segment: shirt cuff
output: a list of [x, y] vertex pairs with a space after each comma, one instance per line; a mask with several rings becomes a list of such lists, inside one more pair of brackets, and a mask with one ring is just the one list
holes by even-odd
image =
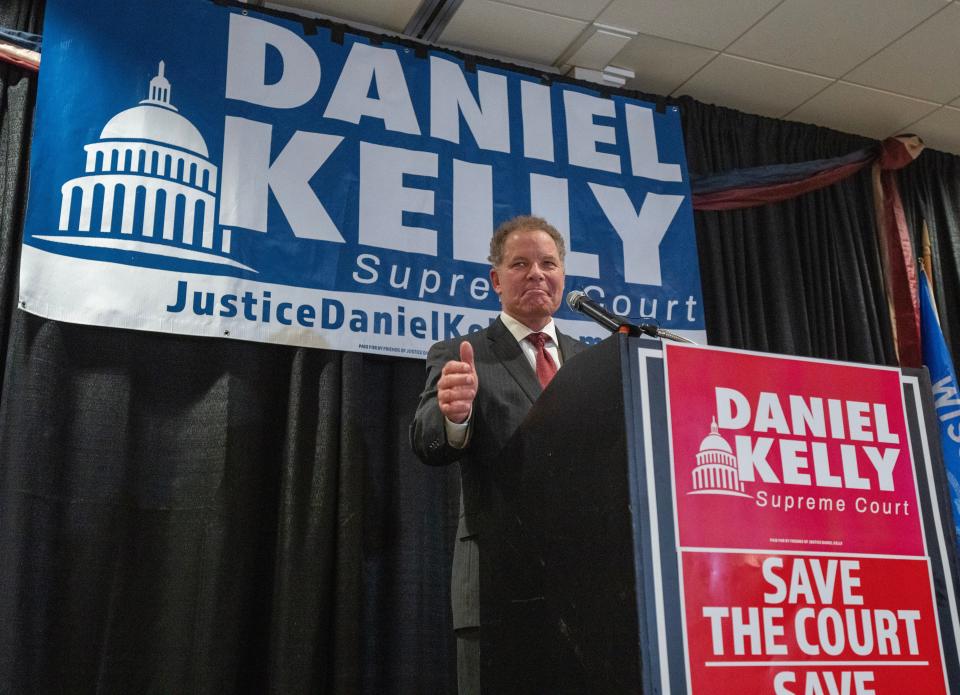
[[444, 426], [448, 445], [459, 450], [465, 448], [469, 441], [470, 431], [470, 418], [472, 415], [472, 410], [470, 416], [462, 423], [455, 423], [444, 417]]

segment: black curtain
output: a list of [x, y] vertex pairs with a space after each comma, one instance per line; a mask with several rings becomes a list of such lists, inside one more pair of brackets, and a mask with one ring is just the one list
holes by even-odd
[[[41, 319], [16, 308], [16, 280], [36, 76], [0, 63], [2, 166], [0, 172], [0, 353], [3, 363], [0, 409], [0, 693], [453, 693], [455, 686], [448, 580], [457, 509], [456, 471], [425, 468], [408, 451], [406, 432], [423, 379], [423, 363], [413, 360], [84, 327]], [[894, 360], [879, 270], [869, 179], [862, 176], [791, 202], [740, 212], [696, 214], [706, 318], [712, 344], [887, 364]], [[762, 118], [681, 99], [690, 170], [700, 174], [765, 163], [800, 161], [848, 153], [866, 141], [820, 128]], [[905, 197], [925, 196], [929, 210], [943, 208], [937, 247], [943, 274], [958, 278], [956, 157], [923, 155], [938, 164], [905, 186]], [[0, 26], [40, 32], [41, 1], [9, 0], [0, 9]]]
[[926, 223], [930, 239], [934, 293], [941, 325], [956, 366], [960, 348], [960, 303], [956, 302], [960, 294], [960, 157], [926, 149], [914, 163], [900, 171], [900, 185], [909, 224], [912, 230], [918, 257], [922, 254], [922, 225]]
[[[875, 231], [872, 188], [869, 170], [853, 178], [786, 202], [738, 211], [695, 213], [701, 279], [710, 344], [780, 353], [892, 365], [896, 360], [888, 318]], [[746, 167], [807, 161], [843, 155], [871, 144], [869, 140], [819, 127], [756, 116], [681, 98], [688, 166], [694, 176]]]
[[97, 329], [43, 320], [18, 311], [13, 316], [0, 414], [0, 449], [3, 453], [0, 524], [0, 692], [209, 693], [240, 692], [317, 693], [446, 692], [451, 682], [447, 577], [456, 497], [449, 473], [417, 465], [406, 444], [406, 429], [424, 376], [422, 363], [341, 353]]
[[[4, 357], [10, 332], [10, 324], [16, 300], [16, 289], [20, 236], [26, 203], [27, 171], [24, 163], [28, 160], [33, 112], [36, 95], [36, 79], [30, 73], [0, 61], [0, 154], [0, 245], [0, 358]], [[43, 3], [24, 0], [18, 0], [0, 5], [0, 26], [35, 33], [41, 33]]]

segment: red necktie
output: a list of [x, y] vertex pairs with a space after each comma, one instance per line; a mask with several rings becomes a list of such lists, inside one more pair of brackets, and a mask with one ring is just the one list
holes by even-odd
[[545, 350], [545, 344], [548, 339], [546, 334], [539, 332], [534, 332], [525, 337], [534, 347], [536, 351], [536, 359], [535, 363], [537, 376], [543, 388], [547, 386], [559, 368], [549, 353]]

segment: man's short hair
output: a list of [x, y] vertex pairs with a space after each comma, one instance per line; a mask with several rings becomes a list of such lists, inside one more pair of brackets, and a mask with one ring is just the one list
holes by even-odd
[[502, 223], [493, 234], [490, 243], [490, 253], [488, 260], [494, 267], [499, 266], [503, 259], [503, 253], [505, 241], [510, 234], [515, 232], [538, 231], [544, 231], [554, 240], [561, 263], [564, 259], [566, 251], [564, 238], [559, 231], [543, 218], [530, 215], [522, 215], [510, 219]]

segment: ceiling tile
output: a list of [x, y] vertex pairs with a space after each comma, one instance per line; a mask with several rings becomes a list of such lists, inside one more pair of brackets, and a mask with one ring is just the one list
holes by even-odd
[[926, 147], [934, 149], [960, 155], [960, 109], [947, 107], [942, 107], [918, 121], [907, 126], [907, 130], [920, 136], [924, 140]]
[[610, 65], [632, 69], [637, 77], [626, 84], [627, 88], [660, 95], [668, 95], [710, 60], [717, 55], [716, 51], [646, 35], [639, 35], [634, 38], [610, 61]]
[[713, 49], [724, 49], [781, 0], [738, 0], [734, 2], [719, 2], [715, 0], [674, 0], [670, 2], [638, 2], [634, 0], [615, 0], [597, 17], [598, 22], [650, 35]]
[[340, 19], [382, 28], [395, 32], [402, 32], [420, 4], [420, 0], [391, 0], [387, 3], [380, 0], [281, 0], [270, 5], [281, 5], [294, 9], [308, 10]]
[[612, 57], [618, 54], [625, 45], [630, 41], [630, 37], [617, 33], [601, 30], [597, 30], [591, 34], [587, 41], [582, 44], [571, 57], [567, 58], [564, 62], [574, 66], [584, 67], [597, 70], [601, 70], [609, 64]]
[[899, 132], [936, 109], [939, 105], [844, 82], [837, 82], [787, 115], [790, 120], [813, 123], [848, 132], [860, 134], [877, 139], [881, 139]]
[[839, 77], [945, 6], [944, 0], [814, 0], [786, 0], [736, 41], [727, 51], [733, 54], [831, 77]]
[[960, 95], [960, 40], [960, 4], [954, 3], [892, 44], [844, 77], [845, 80], [942, 103], [949, 101]]
[[439, 38], [438, 43], [545, 65], [552, 65], [587, 26], [585, 22], [544, 13], [488, 0], [465, 0]]
[[608, 4], [610, 0], [511, 0], [504, 4], [509, 4], [576, 19], [591, 21], [595, 19], [600, 11]]
[[690, 95], [703, 102], [724, 105], [748, 112], [773, 117], [781, 117], [831, 84], [832, 80], [828, 78], [721, 54], [675, 91], [682, 94]]

